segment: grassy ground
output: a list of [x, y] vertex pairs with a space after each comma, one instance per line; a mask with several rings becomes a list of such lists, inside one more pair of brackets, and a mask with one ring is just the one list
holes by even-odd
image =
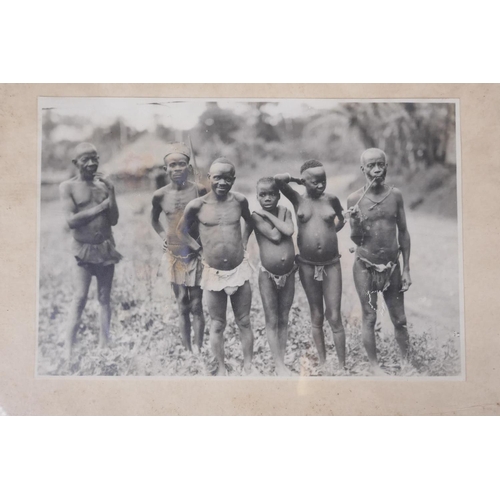
[[[161, 256], [161, 244], [149, 224], [150, 193], [132, 193], [118, 197], [121, 215], [115, 234], [118, 250], [126, 257], [116, 268], [113, 295], [112, 344], [110, 349], [100, 353], [98, 346], [98, 312], [95, 283], [91, 285], [89, 299], [78, 335], [71, 366], [63, 366], [62, 357], [64, 336], [63, 331], [72, 292], [70, 274], [75, 259], [66, 251], [70, 240], [57, 201], [43, 203], [41, 215], [38, 368], [38, 375], [157, 375], [209, 375], [215, 367], [206, 336], [202, 355], [197, 358], [190, 355], [182, 348], [177, 323], [176, 308], [167, 283], [158, 274]], [[460, 346], [458, 292], [458, 266], [456, 222], [410, 214], [409, 221], [413, 239], [412, 262], [413, 286], [406, 297], [413, 358], [417, 367], [401, 367], [396, 345], [387, 313], [383, 313], [377, 334], [380, 357], [387, 372], [399, 376], [447, 376], [460, 374]], [[328, 362], [324, 368], [318, 369], [316, 352], [310, 333], [309, 313], [305, 295], [297, 278], [296, 295], [291, 314], [286, 362], [294, 373], [304, 375], [337, 375], [337, 363], [329, 327], [325, 327], [327, 342]], [[350, 375], [368, 375], [368, 363], [360, 336], [360, 310], [351, 277], [352, 257], [348, 229], [339, 234], [344, 281], [343, 310], [347, 339], [347, 367]], [[262, 375], [274, 375], [274, 367], [264, 330], [264, 320], [256, 276], [252, 281], [253, 290], [252, 323], [255, 334], [254, 365]], [[240, 375], [242, 371], [242, 354], [238, 334], [229, 308], [225, 347], [227, 367], [230, 375]], [[344, 203], [344, 191], [350, 180], [337, 178], [334, 189]], [[258, 255], [253, 236], [249, 248], [252, 262], [257, 265]], [[250, 197], [251, 206], [256, 202]]]

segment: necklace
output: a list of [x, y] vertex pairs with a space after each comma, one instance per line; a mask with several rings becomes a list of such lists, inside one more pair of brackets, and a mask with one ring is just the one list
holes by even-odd
[[367, 195], [364, 196], [374, 204], [367, 209], [370, 211], [377, 206], [387, 199], [390, 194], [391, 194], [393, 187], [392, 185], [389, 189], [388, 193], [379, 201], [376, 201], [372, 199]]

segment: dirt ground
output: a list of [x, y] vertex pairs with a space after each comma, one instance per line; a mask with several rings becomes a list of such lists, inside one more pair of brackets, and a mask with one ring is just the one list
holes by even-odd
[[[177, 327], [176, 307], [168, 285], [160, 273], [161, 242], [149, 224], [150, 192], [118, 193], [120, 220], [114, 232], [117, 248], [126, 258], [116, 267], [113, 295], [112, 347], [104, 352], [97, 349], [98, 317], [95, 282], [91, 286], [88, 303], [77, 338], [74, 360], [70, 366], [64, 365], [62, 355], [64, 337], [63, 330], [72, 293], [71, 275], [74, 259], [68, 251], [71, 236], [65, 225], [58, 201], [43, 202], [41, 209], [39, 315], [37, 367], [40, 375], [209, 375], [215, 367], [206, 336], [201, 357], [193, 357], [182, 348]], [[380, 310], [381, 322], [378, 334], [378, 347], [385, 369], [389, 374], [401, 376], [435, 376], [458, 375], [460, 371], [460, 326], [458, 231], [456, 220], [415, 212], [407, 212], [408, 224], [412, 240], [411, 269], [413, 284], [406, 296], [406, 307], [416, 367], [401, 367], [387, 311]], [[310, 333], [309, 312], [305, 296], [297, 276], [295, 301], [291, 314], [286, 362], [297, 375], [337, 375], [337, 363], [329, 327], [325, 327], [328, 355], [327, 365], [321, 369], [316, 366], [317, 357]], [[347, 337], [349, 373], [354, 376], [368, 375], [368, 365], [359, 332], [361, 310], [352, 279], [352, 265], [354, 257], [348, 250], [352, 245], [347, 225], [339, 235], [343, 281], [343, 300], [342, 309]], [[262, 375], [274, 375], [274, 368], [264, 330], [264, 318], [255, 275], [252, 284], [253, 289], [252, 322], [255, 334], [255, 366]], [[242, 354], [240, 342], [229, 312], [225, 348], [229, 375], [241, 375]], [[352, 176], [344, 175], [330, 179], [328, 189], [338, 195], [344, 206]], [[249, 194], [248, 181], [243, 180], [233, 188], [246, 193], [252, 209], [256, 206], [255, 196]], [[250, 259], [257, 268], [259, 252], [253, 235], [249, 244]]]

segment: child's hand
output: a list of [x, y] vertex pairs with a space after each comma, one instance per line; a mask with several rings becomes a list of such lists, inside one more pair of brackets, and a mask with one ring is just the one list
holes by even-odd
[[255, 210], [253, 213], [260, 216], [261, 217], [266, 217], [266, 212], [263, 210]]
[[288, 173], [285, 173], [281, 174], [276, 174], [273, 178], [277, 181], [290, 182], [291, 180], [292, 179], [290, 174]]

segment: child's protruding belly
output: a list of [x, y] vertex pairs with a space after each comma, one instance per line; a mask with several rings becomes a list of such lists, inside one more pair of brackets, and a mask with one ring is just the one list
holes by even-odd
[[271, 273], [277, 275], [283, 275], [289, 272], [293, 268], [295, 259], [295, 251], [291, 237], [288, 241], [283, 241], [278, 245], [272, 243], [262, 238], [260, 242], [260, 254], [262, 266]]
[[299, 230], [297, 242], [299, 249], [300, 255], [307, 260], [315, 262], [326, 262], [338, 256], [338, 242], [334, 222], [328, 223], [323, 219], [319, 217], [314, 217], [304, 224], [299, 224]]

